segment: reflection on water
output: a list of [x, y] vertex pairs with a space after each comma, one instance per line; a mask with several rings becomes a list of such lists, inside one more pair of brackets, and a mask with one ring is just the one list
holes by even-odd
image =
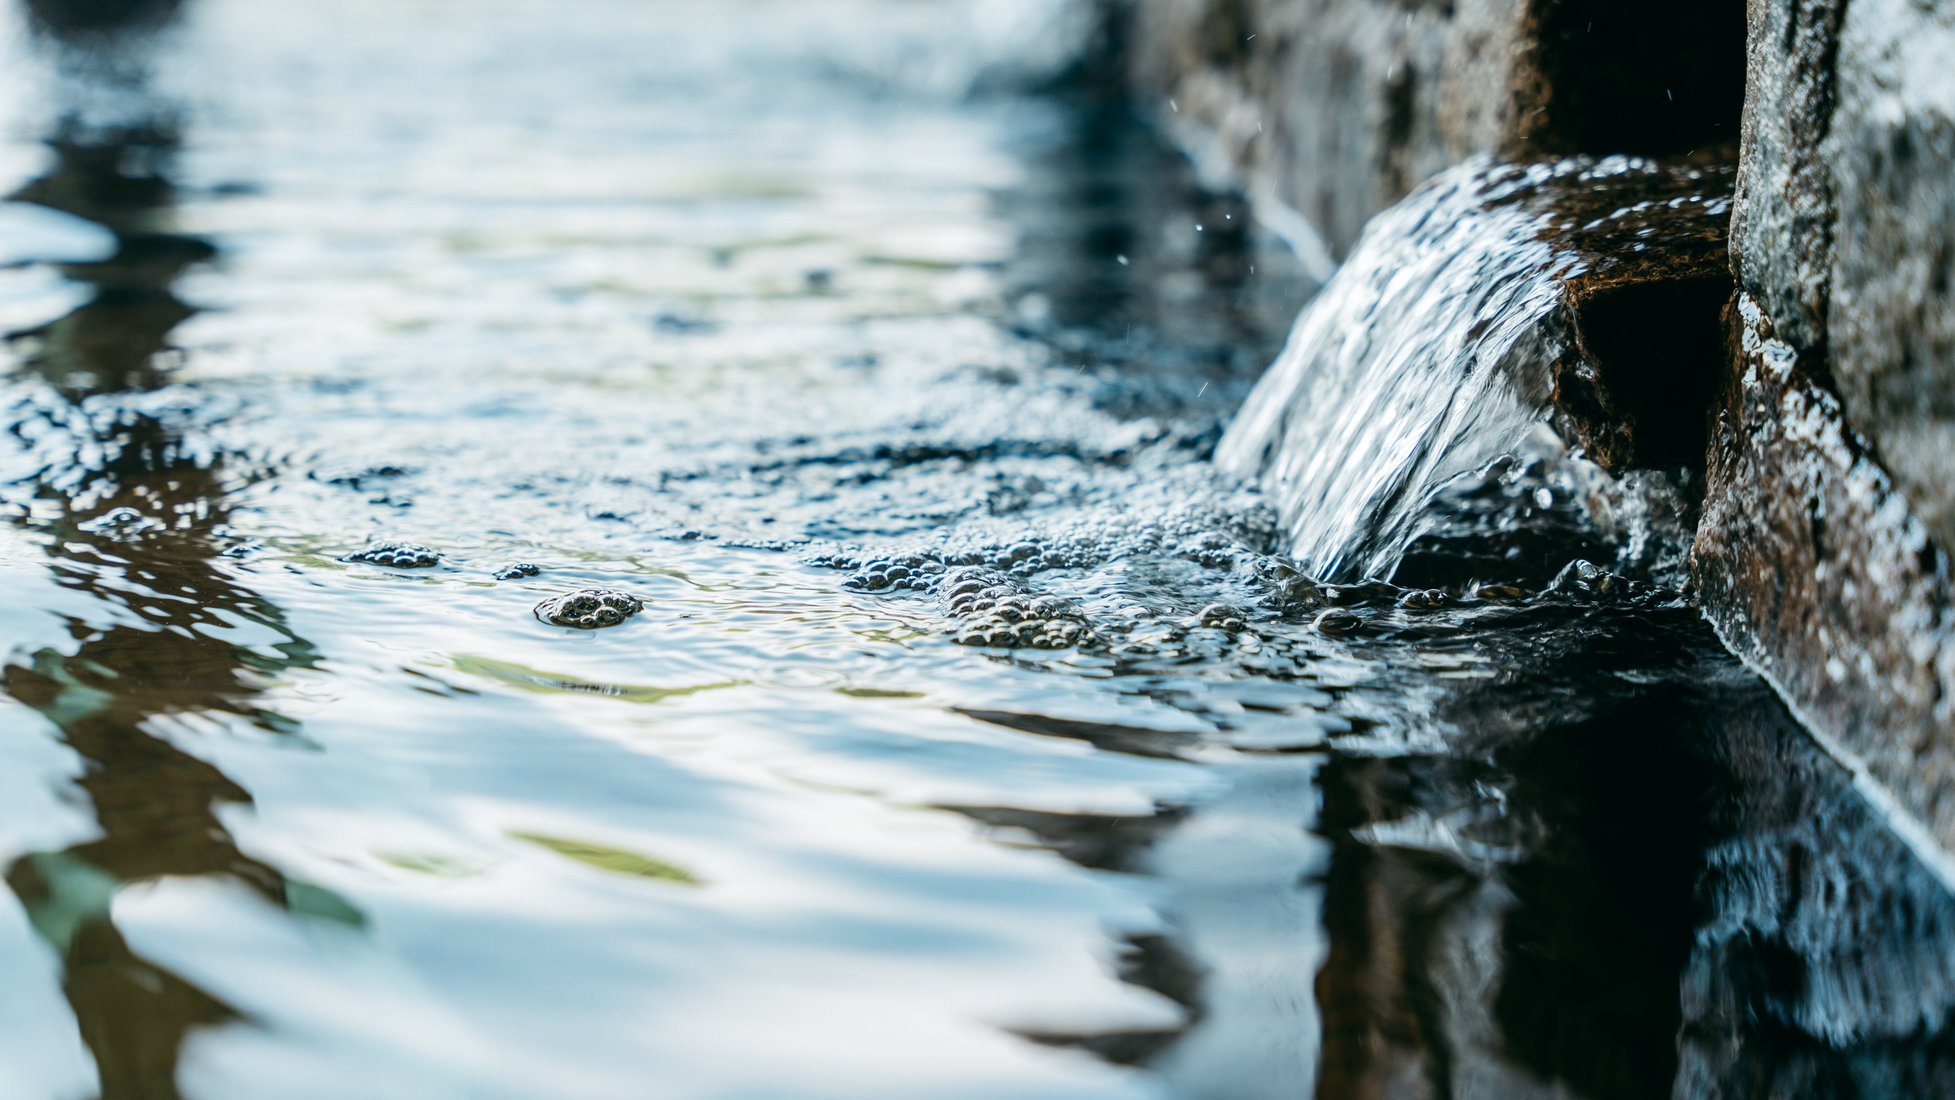
[[[63, 989], [96, 1066], [102, 1097], [174, 1097], [178, 1049], [189, 1030], [235, 1018], [231, 1006], [131, 949], [112, 919], [111, 907], [122, 886], [177, 875], [228, 875], [283, 906], [288, 884], [277, 870], [240, 852], [215, 813], [220, 804], [249, 804], [250, 795], [211, 764], [171, 744], [151, 726], [158, 718], [183, 713], [229, 713], [277, 727], [278, 717], [256, 706], [268, 673], [312, 659], [309, 645], [283, 629], [277, 609], [214, 566], [229, 513], [227, 486], [238, 477], [197, 433], [195, 411], [158, 410], [144, 398], [168, 387], [169, 336], [194, 311], [172, 292], [181, 271], [216, 254], [207, 241], [158, 230], [172, 197], [166, 169], [177, 140], [164, 124], [92, 128], [70, 119], [48, 140], [53, 166], [8, 196], [95, 222], [115, 234], [116, 250], [104, 260], [62, 265], [63, 273], [92, 292], [86, 303], [52, 322], [8, 335], [18, 359], [14, 431], [45, 464], [13, 480], [9, 495], [27, 502], [16, 523], [43, 536], [55, 582], [126, 614], [104, 623], [70, 619], [68, 645], [16, 653], [0, 673], [6, 694], [42, 714], [87, 766], [77, 781], [102, 835], [64, 850], [29, 852], [10, 863], [5, 877], [37, 931], [64, 963]], [[160, 16], [172, 5], [40, 5], [33, 13], [60, 34], [106, 31]], [[237, 645], [221, 636], [245, 621], [283, 634], [278, 657]]]
[[97, 135], [73, 123], [47, 142], [55, 157], [55, 169], [17, 189], [9, 199], [40, 205], [97, 223], [115, 233], [116, 251], [106, 260], [62, 265], [64, 274], [93, 291], [87, 304], [49, 324], [10, 334], [26, 366], [73, 404], [101, 394], [154, 391], [168, 383], [157, 359], [166, 352], [169, 332], [194, 312], [171, 292], [171, 284], [191, 264], [211, 259], [215, 251], [204, 241], [149, 228], [169, 203], [169, 180], [159, 171], [176, 142], [165, 130], [116, 128]]
[[[1480, 643], [1498, 652], [1501, 677], [1450, 693], [1443, 705], [1462, 732], [1443, 752], [1327, 753], [1313, 777], [1321, 801], [1311, 827], [1330, 847], [1295, 890], [1319, 889], [1325, 952], [1309, 986], [1322, 1016], [1314, 1095], [1325, 1097], [1937, 1096], [1949, 1085], [1950, 909], [1946, 886], [1897, 840], [1764, 685], [1730, 660], [1692, 615], [1678, 608], [1598, 616], [1549, 604], [1525, 610]], [[1156, 1068], [1189, 1095], [1295, 1095], [1300, 1075], [1185, 1072], [1176, 1047], [1216, 1025], [1204, 1016], [1222, 976], [1188, 953], [1185, 935], [1133, 945], [1121, 977], [1192, 1006], [1177, 1030], [1035, 1036]], [[1098, 821], [991, 809], [964, 811], [997, 828], [1021, 828], [1081, 866], [1158, 875], [1174, 886], [1173, 915], [1215, 884], [1159, 855], [1205, 819], [1238, 815], [1247, 782], [1232, 793], [1205, 803]], [[1085, 737], [1112, 751], [1161, 751], [1105, 731], [1058, 731], [1020, 720], [1025, 727]], [[1265, 1031], [1256, 1038], [1266, 1051], [1312, 1038]], [[1265, 1000], [1246, 1025], [1265, 1028], [1276, 1013]], [[1308, 821], [1307, 803], [1290, 802], [1290, 820]]]
[[[0, 951], [59, 962], [0, 993], [0, 1015], [78, 1034], [103, 1097], [883, 1097], [1918, 1096], [1947, 1092], [1953, 908], [1941, 884], [1685, 607], [1653, 591], [1318, 588], [1278, 560], [1269, 512], [1209, 471], [1207, 456], [1309, 287], [1231, 197], [1209, 194], [1117, 106], [1026, 66], [1079, 22], [1065, 5], [862, 0], [472, 4], [200, 2], [162, 38], [110, 34], [111, 6], [28, 4], [47, 81], [88, 93], [11, 101], [10, 194], [110, 230], [114, 253], [0, 268], [0, 300], [33, 308], [47, 278], [78, 294], [8, 340], [0, 614], [9, 625], [0, 767], [45, 778], [48, 798], [0, 807], [0, 850], [28, 948], [0, 921]], [[998, 608], [1073, 623], [1081, 644], [1058, 650], [956, 644], [972, 614], [930, 590], [950, 570], [980, 570]], [[589, 585], [631, 592], [646, 609], [604, 631], [559, 630], [529, 613], [539, 599]], [[428, 544], [441, 562], [409, 570], [344, 559], [382, 537]], [[0, 1081], [62, 1078], [4, 1045]], [[174, 7], [127, 4], [125, 31]]]
[[104, 40], [153, 30], [169, 21], [179, 8], [181, 0], [25, 0], [25, 4], [37, 27], [70, 45], [86, 47], [108, 44]]

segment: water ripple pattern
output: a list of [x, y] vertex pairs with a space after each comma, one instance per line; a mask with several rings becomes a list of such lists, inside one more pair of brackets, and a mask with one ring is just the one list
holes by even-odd
[[[1677, 595], [1580, 562], [1553, 585], [1327, 585], [1299, 570], [1265, 500], [1214, 469], [1214, 444], [1312, 289], [1234, 197], [1211, 193], [1121, 107], [1080, 84], [1091, 6], [1042, 0], [152, 0], [127, 7], [175, 22], [108, 55], [26, 27], [40, 0], [0, 19], [0, 891], [0, 1096], [12, 1100], [911, 1100], [1286, 1100], [1299, 1096], [1643, 1097], [1683, 1079], [1736, 1098], [1748, 1081], [1930, 1080], [1955, 987], [1955, 909]], [[1406, 502], [1519, 426], [1487, 360], [1544, 294], [1524, 214], [1486, 201], [1508, 177], [1465, 172], [1392, 213], [1294, 340], [1274, 390], [1322, 343], [1336, 368], [1291, 419], [1349, 429], [1357, 490], [1317, 487], [1325, 564], [1383, 561], [1401, 513], [1357, 515], [1381, 484]]]

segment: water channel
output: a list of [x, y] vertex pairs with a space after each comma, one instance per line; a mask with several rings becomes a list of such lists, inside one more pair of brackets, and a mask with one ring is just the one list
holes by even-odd
[[[352, 0], [143, 3], [115, 33], [61, 25], [51, 0], [0, 16], [0, 387], [8, 429], [0, 447], [0, 961], [0, 1096], [37, 1100], [820, 1098], [1927, 1096], [1955, 1086], [1955, 913], [1946, 884], [1674, 592], [1658, 584], [1312, 585], [1286, 555], [1285, 516], [1211, 456], [1316, 287], [1240, 198], [1215, 192], [1092, 80], [1092, 9], [1030, 0]], [[538, 601], [587, 586], [628, 592], [644, 610], [600, 631], [539, 621]]]

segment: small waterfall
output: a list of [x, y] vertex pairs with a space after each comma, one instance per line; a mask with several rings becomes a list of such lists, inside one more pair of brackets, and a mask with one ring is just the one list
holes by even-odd
[[1528, 199], [1550, 180], [1578, 184], [1636, 167], [1633, 161], [1611, 160], [1515, 166], [1474, 160], [1441, 174], [1371, 222], [1346, 263], [1298, 318], [1284, 351], [1254, 390], [1218, 447], [1216, 460], [1223, 470], [1256, 477], [1278, 507], [1291, 554], [1307, 572], [1324, 579], [1389, 576], [1408, 546], [1421, 534], [1428, 506], [1444, 485], [1514, 451], [1550, 417], [1548, 365], [1560, 351], [1542, 322], [1561, 302], [1563, 283], [1583, 271], [1581, 254], [1551, 241], [1556, 212]]

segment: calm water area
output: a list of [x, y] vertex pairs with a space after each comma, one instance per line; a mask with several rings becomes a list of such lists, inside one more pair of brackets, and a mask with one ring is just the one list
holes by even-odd
[[[0, 1098], [31, 1100], [850, 1098], [1933, 1096], [1955, 1088], [1955, 913], [1945, 880], [1673, 592], [1463, 588], [1429, 600], [1383, 585], [1317, 589], [1284, 565], [1272, 508], [1209, 463], [1218, 438], [1315, 288], [1285, 247], [1116, 104], [1059, 80], [1096, 31], [1088, 8], [1034, 0], [189, 0], [166, 27], [78, 49], [8, 5], [0, 25], [0, 695]], [[635, 595], [643, 612], [599, 631], [539, 621], [538, 601], [587, 586]], [[350, 559], [388, 540], [439, 555], [416, 568]]]

